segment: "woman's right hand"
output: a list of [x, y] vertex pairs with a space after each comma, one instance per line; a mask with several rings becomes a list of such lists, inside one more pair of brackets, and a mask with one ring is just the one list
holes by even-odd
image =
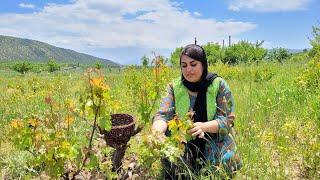
[[205, 127], [205, 123], [201, 122], [197, 122], [193, 124], [194, 126], [193, 128], [188, 131], [192, 136], [202, 138], [204, 137], [204, 134], [205, 130], [204, 132]]

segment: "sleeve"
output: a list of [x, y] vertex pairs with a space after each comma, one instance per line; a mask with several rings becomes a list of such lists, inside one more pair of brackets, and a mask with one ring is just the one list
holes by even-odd
[[172, 84], [168, 84], [167, 88], [166, 89], [165, 93], [162, 98], [160, 104], [160, 108], [156, 113], [154, 118], [153, 121], [160, 120], [166, 121], [167, 122], [173, 118], [174, 112], [174, 97], [173, 88]]
[[220, 83], [220, 84], [216, 100], [217, 104], [217, 109], [216, 114], [214, 119], [218, 121], [218, 133], [217, 131], [219, 141], [223, 140], [225, 136], [229, 134], [234, 124], [235, 115], [234, 108], [234, 100], [232, 94], [228, 85], [225, 80], [221, 79], [223, 80]]

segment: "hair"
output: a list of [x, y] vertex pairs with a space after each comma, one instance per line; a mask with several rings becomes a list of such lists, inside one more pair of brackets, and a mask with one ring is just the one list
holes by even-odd
[[186, 46], [185, 46], [180, 56], [180, 67], [181, 65], [181, 61], [182, 55], [185, 55], [197, 61], [200, 61], [202, 63], [203, 69], [203, 76], [207, 75], [208, 66], [207, 59], [205, 51], [201, 46], [194, 44], [190, 44]]

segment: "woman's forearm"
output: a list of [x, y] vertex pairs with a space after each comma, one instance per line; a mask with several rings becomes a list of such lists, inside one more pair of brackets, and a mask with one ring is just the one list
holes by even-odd
[[217, 120], [214, 120], [206, 122], [203, 123], [203, 127], [202, 127], [204, 132], [215, 133], [217, 133], [219, 125], [218, 126], [218, 122]]
[[205, 132], [212, 133], [217, 133], [219, 125], [218, 124], [217, 120], [211, 120], [213, 121], [203, 122], [195, 122], [193, 125], [195, 126], [190, 130], [188, 131], [191, 135], [196, 137], [199, 136], [203, 136]]

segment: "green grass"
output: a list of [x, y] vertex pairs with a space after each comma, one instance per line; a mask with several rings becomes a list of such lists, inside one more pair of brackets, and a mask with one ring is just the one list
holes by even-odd
[[[319, 128], [320, 116], [319, 112], [320, 106], [320, 92], [319, 88], [312, 91], [303, 90], [297, 82], [297, 78], [304, 72], [306, 60], [295, 60], [280, 64], [271, 62], [248, 65], [239, 65], [231, 67], [220, 64], [210, 67], [210, 71], [215, 71], [226, 79], [232, 90], [236, 105], [236, 114], [235, 127], [238, 150], [243, 162], [243, 167], [237, 174], [236, 179], [284, 179], [301, 178], [314, 179], [320, 175], [320, 153]], [[15, 174], [23, 175], [26, 169], [21, 167], [21, 162], [25, 155], [14, 157], [18, 153], [7, 141], [5, 129], [12, 119], [27, 117], [31, 115], [41, 115], [47, 108], [44, 102], [45, 97], [52, 93], [59, 102], [69, 98], [77, 101], [80, 95], [84, 90], [86, 79], [83, 75], [84, 71], [74, 71], [58, 72], [50, 74], [45, 72], [22, 75], [7, 69], [1, 69], [0, 74], [0, 128], [5, 130], [0, 132], [0, 149], [6, 149], [0, 153], [0, 169], [11, 177]], [[104, 70], [107, 83], [111, 86], [113, 98], [118, 99], [121, 106], [119, 110], [138, 116], [137, 108], [134, 103], [134, 98], [129, 94], [126, 86], [123, 72], [112, 71], [111, 74], [108, 69]], [[178, 76], [178, 70], [171, 70], [169, 74]]]

